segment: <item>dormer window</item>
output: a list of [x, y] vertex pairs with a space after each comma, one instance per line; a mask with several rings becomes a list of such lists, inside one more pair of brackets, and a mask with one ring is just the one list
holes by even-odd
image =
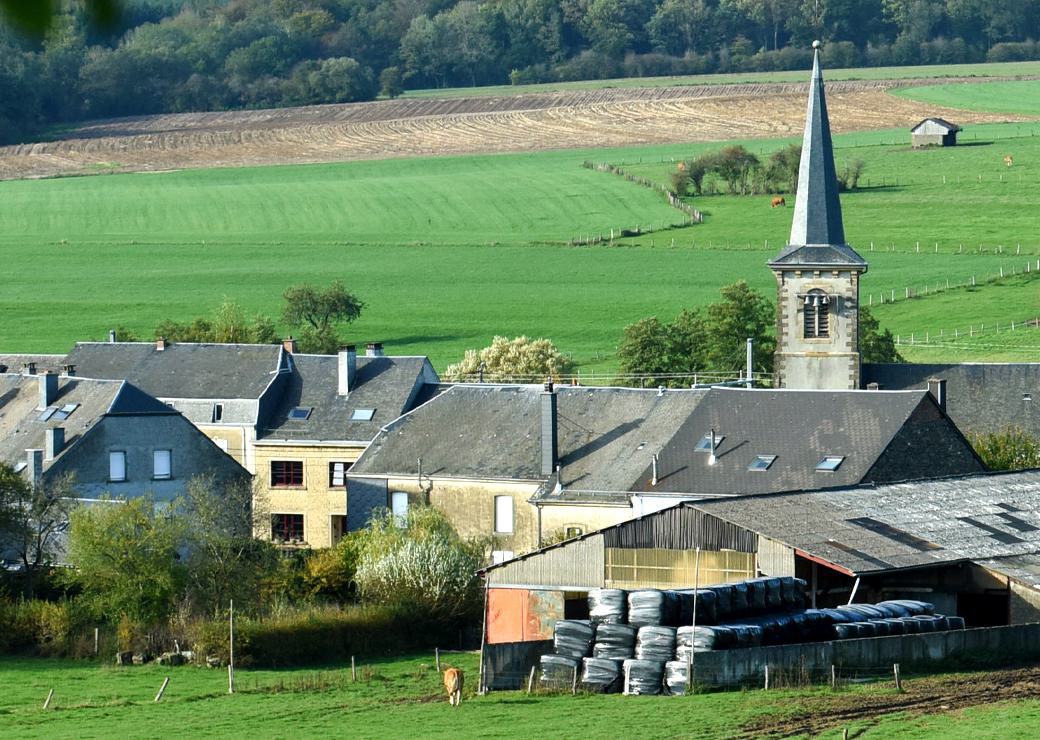
[[829, 297], [823, 290], [812, 290], [803, 297], [803, 305], [804, 337], [808, 339], [823, 338], [829, 338]]

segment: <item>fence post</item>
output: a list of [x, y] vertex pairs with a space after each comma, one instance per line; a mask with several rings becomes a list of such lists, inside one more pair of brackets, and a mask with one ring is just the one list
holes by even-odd
[[164, 680], [154, 700], [156, 702], [160, 701], [169, 683], [170, 679], [167, 675]]
[[769, 664], [764, 665], [764, 689], [769, 691], [770, 685]]
[[577, 684], [578, 680], [578, 669], [576, 665], [572, 672], [572, 695], [576, 695]]
[[356, 669], [355, 656], [351, 655], [351, 669], [352, 681], [356, 682], [357, 678]]
[[94, 631], [94, 656], [98, 655], [99, 651], [99, 628], [95, 626]]
[[44, 710], [48, 709], [50, 703], [53, 697], [54, 691], [53, 687], [49, 691], [47, 696], [43, 705]]
[[441, 671], [441, 665], [439, 655], [439, 648], [435, 648], [435, 663], [437, 672], [440, 673]]
[[531, 695], [536, 668], [533, 664], [529, 673], [528, 681], [527, 686], [527, 695]]
[[902, 688], [900, 672], [900, 665], [897, 663], [893, 665], [894, 674], [896, 689], [898, 692], [902, 692]]
[[833, 664], [831, 664], [830, 669], [831, 675], [830, 684], [832, 689], [836, 688], [836, 666]]

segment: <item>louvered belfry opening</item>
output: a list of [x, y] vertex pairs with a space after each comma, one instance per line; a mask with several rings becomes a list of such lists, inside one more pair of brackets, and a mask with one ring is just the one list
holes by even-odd
[[805, 338], [829, 338], [829, 317], [830, 299], [824, 291], [815, 290], [805, 295], [803, 303], [804, 314], [803, 325]]

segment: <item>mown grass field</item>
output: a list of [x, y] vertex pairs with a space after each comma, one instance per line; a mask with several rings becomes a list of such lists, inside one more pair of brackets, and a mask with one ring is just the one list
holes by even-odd
[[1040, 81], [1025, 81], [977, 83], [960, 83], [922, 87], [905, 88], [893, 91], [893, 94], [906, 98], [946, 106], [968, 108], [972, 110], [1033, 115], [1040, 115]]
[[[6, 658], [0, 669], [0, 736], [24, 738], [255, 737], [454, 738], [578, 737], [701, 738], [755, 737], [817, 709], [851, 706], [896, 696], [890, 682], [856, 687], [836, 693], [826, 689], [726, 692], [685, 697], [561, 696], [500, 692], [474, 698], [471, 684], [460, 708], [449, 707], [431, 656], [362, 662], [357, 683], [351, 680], [349, 667], [284, 671], [238, 670], [236, 695], [227, 695], [226, 672], [192, 667], [166, 668], [153, 665], [123, 669], [91, 662]], [[933, 714], [909, 716], [902, 713], [845, 722], [856, 738], [987, 738], [995, 727], [1003, 738], [1033, 738], [1040, 715], [1040, 701], [1032, 700], [950, 711], [935, 705]], [[476, 679], [476, 654], [445, 654], [445, 662], [464, 668], [469, 683]], [[161, 702], [153, 701], [165, 675], [172, 679]], [[815, 737], [840, 738], [840, 723]], [[56, 690], [50, 709], [41, 709], [49, 689]], [[906, 682], [912, 697], [915, 684]]]
[[[611, 175], [581, 168], [582, 160], [613, 162], [662, 181], [678, 159], [718, 145], [691, 145], [257, 168], [200, 170], [0, 183], [0, 311], [0, 350], [64, 352], [76, 339], [102, 338], [110, 326], [124, 325], [147, 337], [158, 321], [207, 314], [227, 295], [249, 310], [278, 315], [281, 293], [289, 284], [341, 279], [368, 303], [362, 318], [345, 333], [356, 342], [384, 340], [390, 353], [429, 355], [440, 369], [496, 334], [549, 336], [581, 363], [583, 372], [610, 371], [622, 327], [649, 314], [669, 318], [683, 308], [712, 301], [722, 285], [742, 278], [771, 295], [775, 287], [765, 263], [787, 239], [792, 209], [770, 209], [767, 197], [712, 196], [693, 200], [708, 215], [704, 225], [663, 231], [683, 218], [657, 194]], [[1040, 124], [973, 126], [957, 149], [912, 152], [905, 131], [837, 136], [836, 158], [865, 160], [864, 188], [842, 197], [849, 240], [871, 261], [863, 285], [864, 301], [945, 285], [1022, 269], [1040, 253], [1034, 203], [1040, 180]], [[1027, 289], [989, 300], [967, 300], [929, 312], [929, 298], [886, 306], [878, 315], [898, 333], [941, 331], [959, 323], [1022, 320], [1037, 309], [1037, 293]], [[654, 232], [600, 246], [564, 246], [568, 240], [638, 226]], [[763, 156], [786, 141], [745, 142]], [[1008, 171], [1001, 162], [1004, 151], [1015, 151], [1016, 166]]]
[[[469, 97], [479, 95], [513, 95], [527, 93], [629, 87], [633, 88], [717, 84], [805, 82], [806, 78], [804, 71], [788, 71], [740, 73], [608, 79], [535, 84], [412, 90], [406, 91], [403, 97]], [[826, 75], [828, 80], [886, 80], [961, 77], [1031, 76], [1040, 74], [1040, 61], [1023, 62], [860, 68], [843, 68], [827, 69]]]

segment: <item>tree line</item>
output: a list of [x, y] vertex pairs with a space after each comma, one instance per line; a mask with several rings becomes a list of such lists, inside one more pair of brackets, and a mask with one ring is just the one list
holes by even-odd
[[824, 63], [830, 67], [943, 64], [1040, 58], [1040, 0], [992, 3], [981, 0], [579, 0], [131, 0], [60, 4], [43, 35], [24, 34], [23, 27], [42, 28], [47, 18], [22, 18], [16, 11], [27, 4], [4, 0], [0, 7], [22, 24], [0, 24], [0, 140], [10, 142], [36, 135], [48, 125], [91, 118], [156, 113], [350, 102], [400, 94], [404, 89], [715, 72], [805, 69], [810, 63], [809, 41], [822, 38]]

